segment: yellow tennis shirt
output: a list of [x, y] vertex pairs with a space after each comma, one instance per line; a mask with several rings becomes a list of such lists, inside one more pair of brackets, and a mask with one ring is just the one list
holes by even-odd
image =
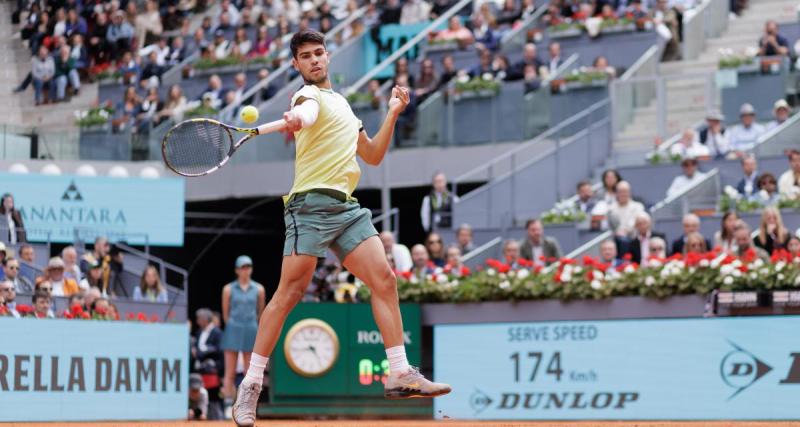
[[313, 125], [295, 132], [296, 148], [295, 173], [293, 186], [289, 194], [284, 197], [284, 204], [294, 194], [318, 188], [333, 189], [346, 194], [350, 198], [358, 183], [361, 173], [356, 157], [361, 122], [355, 115], [344, 97], [330, 89], [322, 89], [314, 85], [306, 85], [292, 96], [291, 103], [292, 107], [300, 97], [315, 100], [319, 106], [319, 113]]

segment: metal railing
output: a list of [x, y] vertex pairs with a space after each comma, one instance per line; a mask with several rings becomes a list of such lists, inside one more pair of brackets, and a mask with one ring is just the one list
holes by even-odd
[[707, 39], [713, 37], [717, 37], [727, 28], [728, 22], [728, 2], [725, 0], [706, 0], [697, 7], [684, 12], [683, 23], [682, 58], [685, 60], [697, 59], [705, 48]]
[[547, 7], [539, 7], [534, 12], [521, 22], [519, 26], [505, 33], [501, 39], [501, 49], [505, 52], [507, 52], [521, 49], [526, 42], [527, 31], [533, 26], [537, 25], [542, 15], [547, 11]]
[[380, 214], [372, 218], [372, 223], [376, 224], [380, 223], [383, 231], [392, 231], [396, 238], [399, 236], [400, 224], [400, 212], [399, 208], [392, 208], [388, 211]]
[[753, 150], [756, 156], [765, 156], [782, 155], [788, 149], [797, 149], [799, 145], [797, 140], [800, 140], [800, 112], [789, 118], [785, 122], [758, 138], [756, 145]]
[[719, 170], [716, 168], [709, 172], [700, 180], [693, 185], [684, 189], [676, 194], [668, 197], [651, 208], [651, 214], [654, 220], [669, 218], [678, 218], [682, 217], [690, 212], [690, 208], [715, 208], [717, 199], [721, 191], [720, 177]]
[[523, 131], [525, 138], [532, 138], [549, 128], [551, 124], [552, 100], [551, 82], [563, 76], [575, 66], [579, 58], [579, 54], [573, 54], [558, 67], [556, 71], [543, 80], [539, 89], [531, 92], [524, 95], [524, 100], [523, 105], [525, 113], [524, 116]]
[[493, 257], [497, 257], [498, 253], [503, 241], [503, 237], [496, 237], [488, 242], [483, 244], [462, 256], [461, 261], [466, 266], [473, 269], [477, 266], [485, 263], [486, 259]]
[[[591, 256], [595, 257], [599, 256], [599, 249], [602, 242], [613, 237], [613, 232], [609, 230], [599, 235], [567, 254], [565, 258], [575, 259], [579, 259], [585, 256]], [[553, 266], [550, 266], [547, 271], [549, 272]]]
[[639, 77], [651, 77], [657, 75], [661, 49], [657, 46], [651, 46], [617, 81], [612, 81], [609, 86], [610, 96], [612, 100], [613, 128], [614, 140], [617, 140], [618, 133], [633, 120], [634, 112], [637, 108], [645, 107], [651, 103], [656, 96], [657, 87], [654, 81], [643, 81], [628, 83], [633, 79]]

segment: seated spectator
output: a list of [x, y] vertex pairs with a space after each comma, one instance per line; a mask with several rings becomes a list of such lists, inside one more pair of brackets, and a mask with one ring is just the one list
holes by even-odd
[[666, 236], [663, 233], [652, 231], [652, 220], [649, 214], [642, 212], [636, 216], [635, 225], [635, 236], [628, 245], [627, 253], [631, 254], [631, 261], [640, 264], [651, 257], [650, 246], [652, 239], [657, 237], [665, 240]]
[[693, 158], [686, 158], [681, 161], [682, 175], [676, 176], [665, 194], [668, 198], [673, 197], [685, 190], [692, 187], [705, 178], [706, 174], [697, 170], [698, 161]]
[[548, 71], [547, 76], [553, 76], [556, 74], [557, 70], [564, 62], [561, 56], [561, 50], [559, 42], [551, 42], [548, 47], [549, 59], [546, 65]]
[[447, 55], [442, 58], [442, 65], [443, 69], [439, 79], [439, 86], [437, 89], [442, 87], [451, 81], [460, 72], [456, 69], [452, 55]]
[[183, 37], [178, 37], [172, 38], [172, 42], [168, 53], [165, 58], [166, 66], [172, 66], [177, 65], [183, 61], [187, 55], [187, 50], [184, 44]]
[[203, 378], [200, 374], [192, 373], [189, 378], [189, 403], [188, 420], [199, 420], [203, 421], [208, 419], [209, 401], [209, 393], [204, 386], [203, 382]]
[[178, 30], [180, 30], [183, 24], [184, 20], [183, 14], [178, 10], [176, 2], [169, 2], [166, 7], [166, 13], [162, 17], [162, 23], [163, 31], [168, 32], [172, 32]]
[[49, 54], [49, 49], [43, 45], [38, 48], [37, 56], [32, 58], [32, 69], [31, 74], [35, 92], [35, 105], [40, 105], [46, 100], [42, 97], [45, 89], [51, 92], [55, 92], [53, 79], [55, 74], [55, 63], [53, 59]]
[[141, 74], [141, 81], [147, 81], [154, 78], [156, 83], [160, 82], [161, 76], [166, 70], [166, 67], [159, 64], [158, 52], [154, 50], [149, 52], [147, 63], [145, 65], [142, 69]]
[[592, 71], [599, 72], [603, 72], [608, 75], [609, 79], [614, 79], [617, 75], [617, 70], [612, 66], [610, 66], [606, 57], [601, 55], [601, 56], [596, 57], [590, 69]]
[[457, 228], [456, 235], [457, 245], [461, 254], [467, 254], [475, 248], [473, 241], [473, 231], [472, 227], [468, 224], [464, 223]]
[[755, 156], [751, 154], [746, 154], [741, 158], [741, 162], [743, 177], [737, 184], [736, 189], [741, 195], [747, 198], [751, 198], [756, 191], [758, 190], [757, 185], [758, 172], [757, 171], [757, 162]]
[[660, 259], [664, 259], [667, 257], [666, 252], [666, 242], [664, 238], [658, 237], [653, 237], [650, 241], [649, 250], [650, 258], [654, 257]]
[[526, 229], [527, 235], [520, 243], [520, 257], [531, 261], [536, 265], [542, 266], [550, 264], [557, 261], [563, 256], [558, 241], [551, 237], [544, 236], [543, 223], [538, 219], [529, 219], [526, 223]]
[[138, 301], [144, 301], [162, 303], [168, 303], [168, 296], [167, 291], [161, 282], [157, 269], [153, 265], [148, 265], [141, 276], [140, 285], [133, 290], [133, 300]]
[[64, 44], [59, 50], [54, 63], [55, 74], [54, 72], [55, 86], [55, 90], [51, 89], [55, 94], [56, 101], [63, 101], [66, 95], [66, 91], [68, 82], [76, 95], [80, 88], [80, 78], [73, 59], [70, 54], [70, 47]]
[[622, 178], [618, 171], [614, 169], [606, 169], [602, 175], [602, 186], [596, 198], [605, 202], [609, 206], [615, 202], [616, 198], [616, 187], [618, 183], [622, 181]]
[[27, 242], [27, 237], [24, 225], [20, 211], [15, 208], [13, 195], [9, 193], [5, 193], [0, 200], [0, 234], [0, 241], [7, 241], [9, 244], [14, 245]]
[[709, 249], [706, 244], [706, 239], [698, 232], [693, 232], [688, 235], [686, 239], [686, 243], [684, 247], [684, 256], [691, 253], [696, 254], [705, 254]]
[[785, 99], [779, 99], [774, 103], [773, 110], [774, 120], [770, 121], [766, 126], [766, 131], [770, 131], [775, 128], [783, 124], [790, 117], [791, 113], [791, 109], [789, 105]]
[[65, 270], [64, 277], [72, 279], [77, 282], [81, 282], [81, 273], [80, 268], [78, 264], [78, 255], [76, 250], [74, 246], [67, 246], [62, 250], [61, 255], [65, 265]]
[[427, 1], [421, 0], [406, 0], [402, 6], [399, 21], [400, 24], [414, 24], [428, 21], [430, 15], [431, 7]]
[[525, 74], [525, 67], [528, 65], [532, 65], [538, 77], [538, 71], [542, 64], [537, 55], [537, 46], [533, 43], [526, 43], [523, 49], [523, 56], [521, 60], [513, 65], [509, 74], [509, 80], [516, 80], [523, 79]]
[[49, 294], [44, 292], [35, 292], [32, 298], [32, 302], [34, 309], [34, 316], [37, 318], [55, 318], [54, 312], [50, 309], [51, 305], [51, 298]]
[[540, 88], [542, 83], [536, 68], [534, 65], [526, 65], [524, 68], [524, 73], [523, 77], [524, 81], [524, 90], [526, 94], [532, 92], [536, 91]]
[[503, 256], [503, 261], [511, 267], [509, 268], [516, 269], [520, 268], [520, 245], [518, 241], [512, 239], [508, 239], [504, 241], [502, 250]]
[[77, 9], [71, 8], [67, 13], [67, 18], [64, 35], [70, 38], [75, 35], [79, 35], [84, 36], [88, 33], [88, 29], [87, 24], [85, 19], [79, 15]]
[[108, 27], [106, 34], [107, 47], [111, 49], [111, 58], [114, 59], [121, 57], [122, 53], [130, 51], [135, 34], [134, 29], [125, 19], [125, 12], [118, 10], [112, 16], [112, 23]]
[[90, 64], [89, 56], [87, 48], [84, 46], [83, 37], [81, 34], [75, 34], [72, 38], [72, 46], [70, 50], [70, 56], [77, 71], [82, 74], [86, 72]]
[[52, 296], [70, 296], [80, 290], [78, 283], [73, 279], [64, 277], [65, 267], [64, 261], [59, 257], [54, 257], [49, 260], [48, 265], [45, 271], [44, 283], [50, 286]]
[[447, 29], [437, 32], [432, 40], [441, 41], [445, 41], [449, 42], [454, 41], [459, 43], [462, 47], [470, 45], [474, 42], [474, 37], [470, 30], [464, 27], [461, 22], [460, 17], [456, 16], [452, 16], [449, 20]]
[[426, 58], [421, 63], [419, 76], [416, 80], [414, 92], [419, 102], [422, 102], [427, 96], [436, 91], [439, 86], [439, 80], [435, 70], [433, 60]]
[[425, 242], [425, 246], [428, 252], [430, 261], [437, 267], [443, 267], [445, 263], [446, 253], [445, 255], [444, 244], [441, 237], [438, 233], [432, 232], [428, 234]]
[[126, 52], [122, 54], [121, 60], [117, 62], [117, 69], [122, 77], [123, 84], [134, 85], [140, 80], [141, 70], [140, 63], [142, 59], [138, 56], [134, 57], [131, 52]]
[[222, 86], [222, 80], [218, 75], [214, 74], [209, 77], [208, 82], [208, 86], [206, 90], [202, 96], [203, 98], [208, 97], [210, 98], [211, 106], [214, 108], [219, 109], [223, 102], [224, 90]]
[[405, 56], [398, 58], [395, 63], [395, 67], [394, 80], [395, 82], [393, 86], [398, 85], [398, 79], [403, 76], [407, 77], [408, 87], [413, 87], [415, 82], [414, 77], [410, 73], [408, 60]]
[[462, 262], [462, 253], [458, 246], [454, 244], [449, 246], [446, 251], [447, 256], [446, 260], [446, 264], [444, 268], [445, 273], [454, 275], [460, 277], [464, 275], [469, 271]]
[[513, 27], [521, 19], [522, 15], [522, 10], [517, 6], [517, 2], [514, 0], [505, 0], [501, 9], [498, 13], [496, 19], [498, 25], [505, 25]]
[[391, 231], [384, 231], [378, 234], [383, 245], [386, 255], [391, 255], [395, 265], [395, 271], [400, 272], [404, 272], [409, 271], [412, 267], [412, 261], [409, 249], [403, 244], [396, 243], [394, 235]]
[[269, 53], [270, 47], [272, 41], [270, 37], [266, 26], [261, 26], [258, 30], [256, 36], [256, 40], [247, 55], [252, 58], [254, 57], [265, 56]]
[[97, 315], [105, 319], [108, 314], [110, 306], [109, 300], [105, 297], [102, 296], [93, 300], [89, 307], [90, 314], [93, 316]]
[[95, 15], [95, 21], [92, 27], [91, 31], [88, 35], [88, 52], [90, 57], [95, 64], [99, 64], [108, 63], [112, 58], [110, 41], [106, 38], [109, 26], [108, 19], [108, 15], [104, 12], [100, 12]]
[[731, 150], [738, 151], [750, 151], [757, 143], [758, 138], [766, 132], [764, 126], [755, 122], [755, 110], [751, 104], [745, 102], [740, 109], [740, 117], [741, 123], [732, 127], [728, 133]]
[[496, 51], [499, 45], [501, 35], [497, 30], [497, 23], [495, 17], [491, 12], [488, 3], [483, 3], [478, 11], [472, 15], [471, 24], [476, 47], [483, 49], [487, 49], [491, 51]]
[[433, 273], [433, 265], [429, 260], [428, 250], [422, 244], [417, 244], [412, 247], [411, 254], [413, 265], [411, 271], [412, 276], [417, 278], [419, 282], [425, 280], [426, 276]]
[[214, 38], [212, 44], [208, 47], [213, 54], [213, 58], [216, 60], [224, 59], [228, 57], [231, 53], [233, 43], [225, 38], [225, 31], [221, 29], [217, 29], [214, 33]]
[[724, 117], [719, 111], [711, 111], [706, 116], [706, 120], [707, 124], [705, 128], [700, 131], [699, 138], [700, 142], [708, 148], [711, 155], [717, 158], [725, 157], [731, 149], [726, 130], [722, 124]]
[[753, 240], [751, 237], [751, 229], [744, 221], [740, 221], [735, 229], [734, 236], [737, 247], [736, 253], [735, 255], [739, 257], [744, 257], [748, 252], [752, 251], [756, 257], [766, 262], [769, 261], [770, 257], [768, 253], [761, 248], [753, 245]]
[[[682, 220], [683, 234], [677, 239], [673, 241], [672, 246], [671, 255], [679, 254], [683, 254], [689, 234], [700, 232], [700, 218], [696, 215], [691, 213], [684, 216]], [[710, 242], [706, 241], [706, 247], [710, 247]]]
[[450, 228], [452, 224], [452, 205], [459, 200], [456, 195], [449, 193], [447, 186], [447, 180], [445, 174], [441, 172], [438, 172], [433, 175], [431, 192], [423, 198], [420, 213], [423, 229], [427, 232], [440, 228]]
[[85, 302], [85, 295], [81, 290], [81, 292], [74, 294], [69, 297], [66, 311], [71, 311], [72, 308], [76, 306], [80, 307], [83, 311], [88, 311], [88, 307], [86, 307]]
[[236, 31], [234, 41], [235, 45], [237, 46], [239, 55], [243, 57], [248, 55], [252, 47], [252, 42], [248, 38], [247, 33], [245, 29], [240, 27]]
[[795, 235], [791, 235], [787, 244], [787, 250], [794, 259], [800, 258], [800, 236]]
[[89, 265], [88, 270], [79, 285], [82, 290], [89, 290], [96, 287], [99, 291], [105, 289], [102, 278], [103, 274], [103, 264], [98, 262]]
[[800, 197], [800, 150], [795, 149], [790, 151], [788, 155], [790, 163], [790, 168], [780, 176], [778, 183], [778, 189], [781, 195], [791, 199]]
[[136, 122], [138, 126], [137, 128], [139, 131], [146, 132], [147, 127], [153, 120], [159, 110], [163, 105], [156, 87], [151, 87], [148, 91], [147, 95], [138, 107], [139, 107], [135, 112]]
[[17, 318], [21, 317], [19, 313], [16, 309], [16, 295], [17, 291], [11, 281], [7, 280], [0, 280], [0, 306], [4, 306], [12, 317]]
[[791, 232], [784, 226], [780, 212], [777, 208], [771, 206], [763, 208], [759, 228], [759, 232], [754, 241], [755, 245], [770, 254], [779, 249], [786, 249]]
[[670, 147], [670, 153], [674, 156], [679, 156], [682, 158], [691, 158], [706, 157], [710, 156], [710, 151], [707, 146], [700, 143], [693, 128], [686, 128], [683, 132], [680, 140]]
[[596, 203], [594, 198], [592, 184], [588, 181], [580, 181], [576, 187], [576, 193], [577, 199], [575, 202], [575, 207], [576, 211], [582, 212], [587, 215], [590, 215]]
[[645, 212], [644, 206], [639, 202], [632, 199], [630, 185], [625, 181], [621, 181], [616, 186], [616, 201], [608, 208], [608, 216], [609, 226], [617, 237], [622, 238], [632, 238], [635, 233], [635, 219], [639, 213]]
[[27, 279], [31, 283], [35, 283], [37, 272], [34, 268], [35, 262], [35, 252], [33, 247], [28, 244], [22, 244], [19, 248], [19, 259], [26, 264], [20, 263], [19, 275]]
[[379, 21], [380, 25], [389, 24], [399, 24], [401, 16], [402, 11], [399, 0], [387, 0], [381, 11]]
[[156, 125], [166, 119], [170, 119], [175, 122], [183, 121], [183, 115], [187, 108], [187, 99], [183, 96], [181, 86], [175, 83], [170, 89], [168, 93], [162, 109], [156, 113], [155, 119]]
[[102, 264], [105, 260], [109, 252], [110, 246], [107, 238], [101, 236], [96, 238], [94, 242], [93, 249], [91, 252], [85, 252], [82, 257], [80, 263], [80, 268], [83, 273], [86, 274], [92, 265], [98, 264]]
[[740, 219], [735, 211], [728, 211], [723, 216], [721, 220], [721, 228], [714, 235], [714, 247], [720, 249], [726, 253], [736, 253], [736, 246], [734, 236], [735, 229]]
[[34, 292], [34, 287], [31, 281], [27, 278], [19, 274], [20, 272], [20, 266], [18, 260], [12, 257], [7, 257], [3, 263], [3, 267], [5, 280], [9, 281], [13, 285], [16, 292], [19, 293], [30, 294]]
[[482, 49], [478, 51], [479, 57], [479, 63], [471, 68], [468, 73], [471, 79], [479, 78], [483, 78], [484, 75], [488, 75], [494, 77], [495, 73], [492, 64], [492, 56], [491, 52], [487, 49]]
[[778, 28], [777, 23], [773, 20], [768, 20], [765, 25], [764, 35], [759, 40], [759, 56], [789, 56], [789, 51], [787, 39], [778, 33]]
[[780, 200], [781, 195], [778, 190], [777, 180], [771, 173], [767, 172], [760, 175], [757, 181], [757, 185], [758, 191], [752, 195], [751, 200], [756, 201], [765, 206], [777, 206]]
[[609, 265], [611, 268], [615, 268], [623, 264], [623, 262], [618, 256], [617, 246], [613, 239], [608, 239], [601, 242], [599, 252], [600, 250], [600, 256], [599, 260], [601, 263]]
[[492, 73], [494, 76], [497, 81], [506, 80], [510, 71], [510, 66], [508, 58], [502, 54], [498, 53], [494, 55], [492, 63]]
[[138, 46], [145, 46], [150, 44], [156, 42], [163, 32], [163, 27], [159, 11], [158, 2], [154, 0], [147, 0], [145, 4], [145, 11], [135, 17], [135, 33]]

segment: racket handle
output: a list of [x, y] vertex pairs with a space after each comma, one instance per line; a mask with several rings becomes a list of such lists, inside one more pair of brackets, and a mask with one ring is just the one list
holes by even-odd
[[256, 128], [258, 136], [265, 134], [279, 131], [283, 130], [286, 126], [285, 120], [281, 119], [267, 123], [261, 125]]

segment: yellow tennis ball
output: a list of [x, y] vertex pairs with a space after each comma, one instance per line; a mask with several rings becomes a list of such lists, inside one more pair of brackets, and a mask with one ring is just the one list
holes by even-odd
[[240, 113], [240, 117], [243, 122], [248, 123], [252, 123], [258, 120], [259, 114], [258, 109], [251, 105], [242, 108]]

